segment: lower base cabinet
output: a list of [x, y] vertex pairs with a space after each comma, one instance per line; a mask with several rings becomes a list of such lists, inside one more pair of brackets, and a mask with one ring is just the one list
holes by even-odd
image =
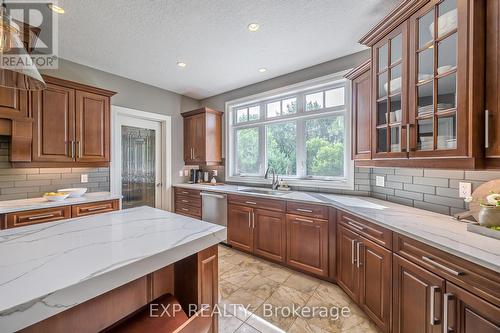
[[258, 209], [254, 209], [252, 213], [254, 239], [253, 250], [255, 254], [279, 262], [285, 262], [286, 244], [286, 239], [285, 235], [286, 231], [285, 226], [285, 217], [283, 213]]
[[287, 214], [286, 220], [287, 240], [287, 264], [300, 270], [321, 276], [328, 276], [328, 220], [317, 219]]
[[232, 205], [228, 205], [227, 228], [227, 239], [229, 244], [235, 248], [238, 249], [249, 252], [253, 252], [253, 239], [252, 216], [253, 209], [249, 207], [237, 205]]

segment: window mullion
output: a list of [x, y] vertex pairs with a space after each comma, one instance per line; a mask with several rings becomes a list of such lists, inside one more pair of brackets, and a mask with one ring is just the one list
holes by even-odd
[[265, 125], [259, 125], [259, 142], [260, 150], [259, 148], [260, 160], [260, 164], [259, 173], [261, 177], [265, 174], [265, 170], [267, 163], [267, 155], [266, 136]]
[[300, 178], [304, 178], [305, 176], [306, 151], [305, 142], [305, 119], [297, 119], [297, 146], [296, 150], [297, 158], [297, 176]]

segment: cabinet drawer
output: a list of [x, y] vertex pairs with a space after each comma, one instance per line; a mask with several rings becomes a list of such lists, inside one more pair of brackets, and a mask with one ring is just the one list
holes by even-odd
[[176, 187], [174, 189], [176, 198], [178, 195], [183, 196], [190, 196], [196, 198], [200, 198], [200, 191], [198, 190], [189, 189]]
[[259, 198], [250, 196], [238, 195], [228, 195], [228, 204], [236, 204], [243, 205], [251, 207], [255, 207], [261, 209], [271, 210], [285, 212], [286, 202], [284, 201], [276, 200], [265, 198]]
[[392, 249], [392, 233], [391, 231], [372, 223], [364, 220], [353, 215], [340, 211], [338, 213], [338, 223], [342, 224], [347, 228], [359, 234], [364, 236], [370, 240], [389, 249]]
[[110, 200], [108, 201], [95, 202], [86, 204], [74, 205], [72, 207], [72, 217], [78, 217], [91, 215], [114, 211], [119, 209], [119, 200]]
[[428, 245], [422, 243], [413, 239], [394, 233], [394, 253], [425, 268], [434, 273], [493, 303], [500, 307], [500, 275], [483, 267], [452, 255]]
[[194, 207], [182, 204], [180, 204], [176, 203], [175, 208], [175, 213], [188, 216], [193, 217], [200, 219], [201, 219], [201, 207]]
[[287, 202], [287, 213], [306, 216], [323, 219], [328, 219], [328, 207], [324, 206], [311, 204], [291, 202]]
[[179, 204], [187, 205], [195, 207], [201, 207], [201, 199], [190, 196], [182, 195], [176, 195], [175, 197], [175, 201], [176, 205]]
[[71, 218], [71, 210], [70, 206], [64, 206], [62, 207], [58, 207], [35, 210], [19, 212], [5, 214], [5, 228], [11, 228], [24, 226], [41, 223], [62, 220]]

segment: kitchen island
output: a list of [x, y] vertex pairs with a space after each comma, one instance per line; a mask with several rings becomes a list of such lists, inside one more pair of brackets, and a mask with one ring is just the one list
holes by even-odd
[[[94, 320], [88, 325], [102, 325], [95, 328], [102, 329], [120, 319], [115, 316], [127, 315], [150, 302], [163, 291], [173, 293], [175, 280], [175, 290], [183, 291], [182, 279], [187, 283], [191, 277], [185, 275], [191, 267], [181, 267], [183, 261], [192, 266], [194, 261], [193, 274], [197, 275], [196, 255], [207, 249], [215, 249], [215, 266], [217, 261], [216, 244], [226, 238], [226, 229], [223, 227], [149, 207], [140, 207], [109, 213], [0, 231], [0, 331], [4, 333], [24, 329], [28, 331], [39, 324], [62, 325], [61, 321], [68, 325], [67, 311], [72, 311], [72, 317], [78, 317], [83, 313], [74, 310], [84, 308], [86, 303], [98, 299], [102, 294], [110, 295], [120, 288], [120, 304], [112, 303], [116, 311], [111, 310], [101, 322]], [[177, 295], [181, 302], [201, 301], [197, 295]], [[179, 265], [183, 277], [174, 277], [175, 265]], [[128, 306], [127, 290], [133, 290], [129, 295], [136, 297]], [[89, 326], [86, 331], [94, 331]], [[50, 322], [55, 317], [56, 323]], [[91, 308], [97, 309], [95, 303]]]

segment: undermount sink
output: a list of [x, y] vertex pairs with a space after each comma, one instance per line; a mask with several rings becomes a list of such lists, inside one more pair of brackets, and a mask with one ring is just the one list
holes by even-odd
[[251, 188], [247, 189], [243, 189], [239, 191], [242, 192], [259, 194], [273, 195], [278, 196], [286, 194], [288, 192], [276, 191], [278, 190], [264, 189], [254, 189]]

